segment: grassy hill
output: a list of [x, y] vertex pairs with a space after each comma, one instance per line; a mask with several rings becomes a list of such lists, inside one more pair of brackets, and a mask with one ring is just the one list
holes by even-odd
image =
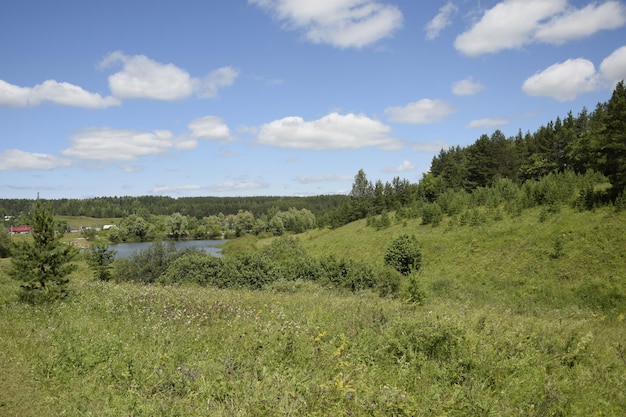
[[622, 416], [626, 404], [626, 215], [607, 208], [582, 213], [563, 207], [557, 214], [538, 207], [515, 217], [489, 214], [470, 226], [448, 217], [437, 227], [420, 225], [419, 219], [399, 222], [379, 231], [360, 221], [335, 230], [316, 230], [297, 236], [311, 256], [334, 255], [380, 264], [390, 240], [404, 233], [415, 234], [422, 246], [424, 261], [419, 278], [428, 296], [423, 305], [409, 304], [400, 299], [382, 298], [370, 292], [356, 294], [325, 289], [308, 282], [293, 282], [262, 291], [224, 290], [194, 286], [138, 285], [94, 282], [82, 260], [72, 278], [73, 297], [53, 305], [33, 307], [15, 302], [16, 283], [7, 277], [8, 259], [0, 262], [0, 416], [70, 415], [75, 416], [347, 416]]
[[476, 226], [460, 226], [457, 218], [448, 218], [438, 227], [421, 225], [420, 219], [397, 222], [388, 228], [381, 230], [366, 226], [366, 220], [355, 222], [336, 230], [319, 230], [307, 232], [300, 239], [311, 255], [317, 256], [332, 253], [367, 262], [382, 264], [384, 252], [392, 240], [403, 233], [415, 234], [423, 249], [423, 265], [420, 278], [435, 299], [442, 298], [470, 302], [477, 305], [499, 303], [515, 309], [534, 308], [554, 309], [576, 306], [608, 310], [626, 306], [626, 212], [617, 212], [608, 208], [582, 212], [564, 207], [555, 213], [550, 213], [543, 207], [523, 211], [521, 215], [514, 217], [503, 215], [497, 220], [487, 220]]

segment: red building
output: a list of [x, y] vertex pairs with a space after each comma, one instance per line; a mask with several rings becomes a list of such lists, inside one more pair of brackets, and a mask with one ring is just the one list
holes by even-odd
[[11, 226], [9, 230], [11, 234], [24, 234], [31, 233], [32, 231], [32, 229], [30, 227], [26, 226]]

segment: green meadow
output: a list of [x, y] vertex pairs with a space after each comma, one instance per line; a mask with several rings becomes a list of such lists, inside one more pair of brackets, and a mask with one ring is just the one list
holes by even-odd
[[[82, 259], [71, 278], [69, 299], [37, 307], [16, 301], [19, 284], [8, 277], [9, 259], [0, 259], [0, 416], [439, 416], [623, 416], [626, 403], [626, 212], [604, 207], [592, 211], [538, 207], [513, 215], [479, 207], [473, 222], [446, 216], [438, 226], [422, 225], [420, 219], [391, 221], [391, 226], [378, 230], [361, 220], [336, 229], [312, 230], [296, 236], [310, 257], [334, 255], [382, 267], [385, 250], [396, 236], [414, 234], [422, 247], [423, 263], [417, 279], [426, 298], [418, 304], [408, 302], [401, 292], [385, 298], [372, 291], [353, 292], [323, 287], [313, 282], [280, 280], [262, 290], [220, 289], [195, 285], [150, 285], [96, 281]], [[249, 238], [242, 247], [261, 248], [272, 240]]]

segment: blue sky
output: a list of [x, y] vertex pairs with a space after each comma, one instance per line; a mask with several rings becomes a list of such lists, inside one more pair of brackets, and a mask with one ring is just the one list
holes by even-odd
[[336, 0], [122, 1], [43, 1], [24, 0], [3, 3], [0, 14], [0, 198], [80, 198], [129, 195], [214, 196], [286, 195], [293, 196], [348, 193], [358, 169], [363, 169], [370, 180], [390, 181], [397, 176], [417, 183], [440, 148], [471, 145], [480, 135], [500, 129], [508, 136], [532, 131], [556, 118], [608, 100], [616, 81], [626, 78], [626, 4], [622, 1], [513, 0], [495, 1]]

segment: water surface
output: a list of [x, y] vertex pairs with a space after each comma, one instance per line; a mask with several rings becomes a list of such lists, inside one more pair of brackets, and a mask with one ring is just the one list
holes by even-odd
[[[175, 241], [173, 242], [177, 250], [179, 250], [190, 247], [194, 247], [216, 256], [221, 256], [221, 248], [216, 247], [226, 242], [228, 240], [184, 240], [182, 241]], [[109, 248], [116, 251], [116, 259], [129, 257], [135, 253], [148, 248], [153, 245], [154, 242], [138, 242], [134, 243], [127, 243], [113, 244], [109, 245]], [[163, 242], [165, 245], [169, 244], [169, 242]]]

